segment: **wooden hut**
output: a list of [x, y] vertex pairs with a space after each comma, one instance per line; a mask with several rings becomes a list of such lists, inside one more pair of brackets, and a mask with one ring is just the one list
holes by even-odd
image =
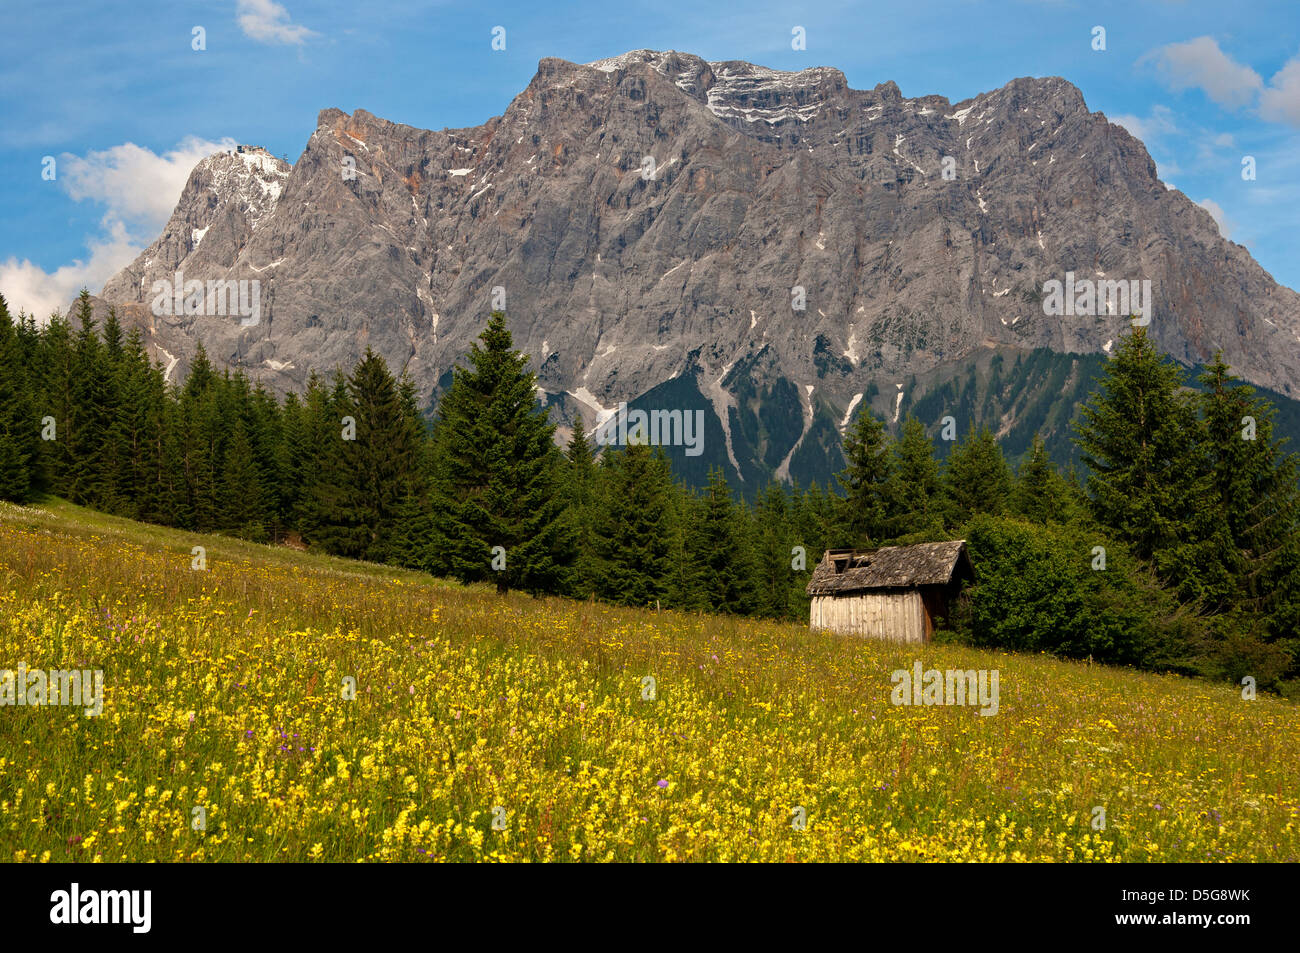
[[964, 540], [883, 547], [870, 551], [842, 549], [828, 550], [814, 571], [806, 592], [811, 597], [810, 628], [905, 642], [929, 642], [939, 618], [947, 617], [949, 604], [960, 588], [963, 579], [973, 581], [975, 577]]

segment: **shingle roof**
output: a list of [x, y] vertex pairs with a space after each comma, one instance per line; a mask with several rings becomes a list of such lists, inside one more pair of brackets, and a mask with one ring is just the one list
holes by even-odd
[[[815, 568], [807, 589], [809, 596], [847, 593], [860, 590], [882, 588], [900, 588], [949, 583], [957, 576], [975, 579], [964, 540], [957, 540], [880, 548], [872, 551], [829, 550]], [[844, 567], [837, 572], [837, 562]]]

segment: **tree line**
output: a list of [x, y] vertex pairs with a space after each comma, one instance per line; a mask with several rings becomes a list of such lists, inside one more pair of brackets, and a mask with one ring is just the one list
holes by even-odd
[[750, 504], [737, 497], [718, 468], [700, 490], [676, 480], [664, 452], [638, 443], [598, 453], [580, 418], [563, 450], [536, 395], [528, 357], [514, 349], [503, 313], [495, 312], [428, 420], [412, 383], [368, 350], [348, 374], [311, 375], [304, 393], [279, 398], [241, 372], [216, 371], [200, 345], [183, 384], [167, 384], [136, 329], [126, 335], [111, 309], [100, 328], [84, 292], [72, 319], [56, 315], [42, 327], [26, 314], [13, 321], [0, 295], [0, 498], [20, 502], [50, 494], [128, 518], [259, 541], [298, 542], [328, 552], [511, 589], [646, 606], [806, 620], [805, 584], [825, 548], [966, 538], [979, 577], [957, 603], [942, 636], [975, 644], [1256, 682], [1291, 693], [1300, 683], [1300, 511], [1296, 459], [1273, 434], [1274, 409], [1216, 358], [1192, 393], [1179, 366], [1160, 354], [1140, 327], [1120, 341], [1075, 425], [1087, 475], [1058, 472], [1039, 439], [1013, 470], [990, 429], [971, 425], [940, 464], [925, 424], [909, 416], [895, 434], [864, 407], [844, 436], [845, 467], [831, 487], [770, 484]]

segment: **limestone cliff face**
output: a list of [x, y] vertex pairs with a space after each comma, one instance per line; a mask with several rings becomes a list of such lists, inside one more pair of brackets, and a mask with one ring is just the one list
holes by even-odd
[[[1150, 280], [1151, 333], [1168, 353], [1190, 365], [1220, 349], [1242, 377], [1300, 398], [1300, 295], [1275, 283], [1243, 247], [1222, 239], [1210, 214], [1162, 184], [1142, 143], [1086, 106], [1078, 89], [1060, 78], [1021, 79], [958, 104], [937, 96], [905, 100], [894, 83], [853, 91], [837, 69], [818, 68], [792, 73], [668, 52], [639, 51], [585, 66], [548, 58], [503, 115], [471, 129], [429, 131], [328, 108], [293, 167], [257, 150], [211, 156], [198, 164], [162, 237], [105, 286], [101, 298], [150, 331], [148, 340], [180, 380], [199, 339], [217, 363], [240, 367], [279, 390], [299, 389], [312, 369], [348, 368], [369, 345], [431, 395], [503, 298], [517, 346], [533, 356], [541, 387], [562, 422], [580, 410], [589, 424], [624, 400], [652, 399], [707, 406], [726, 459], [739, 475], [788, 474], [797, 449], [821, 419], [839, 426], [849, 410], [875, 402], [888, 413], [900, 382], [999, 348], [1105, 352], [1128, 324], [1124, 314], [1045, 316], [1042, 287], [1050, 280]], [[251, 327], [234, 317], [153, 314], [151, 286], [180, 270], [186, 279], [259, 280], [261, 318]]]

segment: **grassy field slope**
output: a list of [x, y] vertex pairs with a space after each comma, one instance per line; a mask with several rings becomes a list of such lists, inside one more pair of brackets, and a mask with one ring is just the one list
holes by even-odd
[[[1233, 687], [949, 646], [900, 647], [810, 633], [805, 627], [492, 593], [385, 568], [137, 524], [56, 503], [32, 509], [0, 505], [0, 669], [78, 668], [104, 671], [104, 711], [96, 718], [70, 707], [0, 707], [0, 858], [20, 860], [590, 860], [1295, 860], [1300, 852], [1300, 708], [1269, 697], [1247, 702]], [[998, 669], [1000, 710], [987, 718], [974, 707], [892, 706], [890, 673], [921, 659], [927, 668]], [[194, 546], [206, 547], [207, 569], [191, 569]], [[791, 823], [796, 806], [807, 813], [805, 830]], [[1091, 822], [1105, 808], [1104, 830]]]

